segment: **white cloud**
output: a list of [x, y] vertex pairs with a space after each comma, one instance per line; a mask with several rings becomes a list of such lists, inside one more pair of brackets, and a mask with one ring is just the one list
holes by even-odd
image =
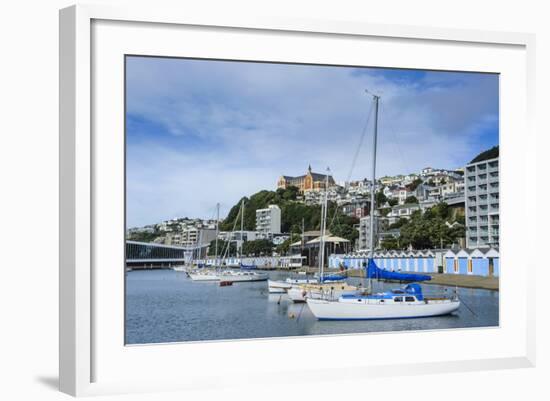
[[[243, 195], [249, 195], [260, 189], [273, 189], [278, 175], [302, 175], [310, 162], [317, 172], [329, 165], [337, 181], [345, 179], [372, 102], [363, 89], [368, 88], [382, 94], [379, 124], [378, 175], [414, 172], [427, 165], [451, 168], [462, 165], [476, 154], [484, 127], [493, 125], [498, 117], [498, 84], [494, 78], [459, 74], [428, 74], [423, 81], [397, 82], [378, 72], [353, 73], [351, 69], [320, 67], [275, 65], [251, 63], [225, 63], [149, 58], [129, 61], [127, 102], [129, 114], [160, 124], [172, 136], [168, 142], [156, 141], [154, 131], [134, 142], [129, 132], [128, 163], [128, 219], [130, 225], [144, 224], [179, 215], [206, 216], [218, 200], [229, 207]], [[370, 177], [372, 128], [369, 129], [352, 178]]]

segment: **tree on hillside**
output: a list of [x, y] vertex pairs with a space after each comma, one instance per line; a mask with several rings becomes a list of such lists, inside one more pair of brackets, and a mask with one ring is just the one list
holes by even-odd
[[417, 204], [419, 203], [418, 199], [414, 196], [408, 196], [405, 200], [404, 204]]
[[[237, 251], [236, 247], [235, 242], [229, 242], [229, 250], [227, 251], [228, 242], [224, 240], [218, 239], [218, 246], [217, 244], [218, 256], [220, 258], [224, 256], [224, 254], [227, 256], [231, 256], [236, 255], [236, 251]], [[216, 241], [212, 240], [208, 248], [208, 256], [216, 256]]]
[[282, 255], [284, 255], [288, 254], [290, 247], [291, 244], [293, 243], [301, 240], [301, 236], [298, 234], [291, 234], [291, 236], [281, 244], [277, 247], [277, 252]]
[[249, 256], [271, 256], [273, 248], [273, 243], [266, 239], [260, 239], [258, 240], [248, 241], [243, 243], [243, 254]]
[[406, 187], [409, 191], [413, 191], [416, 190], [419, 185], [423, 183], [422, 179], [418, 178], [416, 178], [413, 182], [407, 185]]
[[395, 229], [399, 228], [408, 223], [408, 219], [406, 218], [401, 217], [399, 220], [393, 223], [388, 226], [388, 229]]
[[470, 161], [470, 163], [474, 163], [499, 157], [499, 145], [495, 146], [490, 149], [480, 153], [475, 158]]
[[400, 249], [399, 246], [399, 238], [390, 237], [382, 240], [380, 245], [382, 249], [387, 250], [395, 250]]
[[375, 201], [376, 205], [380, 206], [386, 203], [387, 199], [387, 198], [382, 191], [378, 191], [375, 195]]
[[442, 246], [448, 246], [456, 242], [465, 235], [464, 226], [457, 226], [450, 228], [446, 223], [450, 216], [450, 207], [443, 202], [436, 205], [422, 213], [416, 210], [412, 215], [409, 221], [400, 228], [400, 245], [404, 248], [411, 246], [416, 249], [434, 248]]

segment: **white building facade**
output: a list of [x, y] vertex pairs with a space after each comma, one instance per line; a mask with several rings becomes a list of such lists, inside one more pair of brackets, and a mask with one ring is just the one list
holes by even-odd
[[474, 163], [468, 164], [465, 169], [465, 206], [466, 228], [466, 248], [482, 248], [495, 247], [499, 245], [499, 158], [494, 158]]

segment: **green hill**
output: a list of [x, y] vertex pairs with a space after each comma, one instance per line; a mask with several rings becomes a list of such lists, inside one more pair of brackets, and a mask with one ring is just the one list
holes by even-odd
[[499, 146], [497, 145], [486, 151], [482, 152], [475, 157], [470, 163], [474, 163], [499, 157]]

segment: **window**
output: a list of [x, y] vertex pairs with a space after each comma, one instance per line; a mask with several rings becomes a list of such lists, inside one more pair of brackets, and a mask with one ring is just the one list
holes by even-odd
[[403, 297], [394, 297], [394, 302], [403, 302]]
[[405, 296], [405, 302], [415, 302], [416, 299], [415, 298], [411, 296], [407, 296], [406, 298]]

